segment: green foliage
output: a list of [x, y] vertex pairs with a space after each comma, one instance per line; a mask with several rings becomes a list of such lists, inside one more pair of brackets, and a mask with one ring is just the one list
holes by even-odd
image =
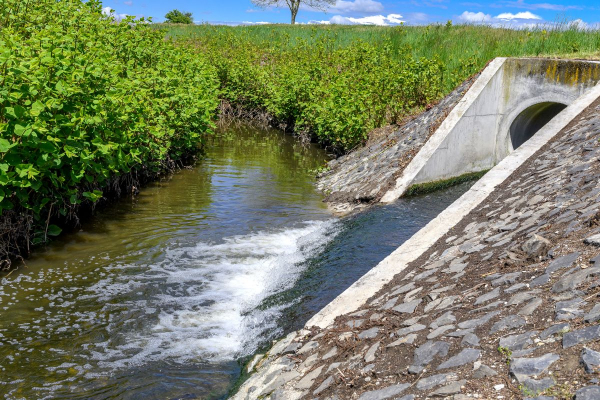
[[175, 44], [172, 40], [164, 41], [164, 32], [150, 27], [144, 19], [128, 18], [120, 23], [102, 14], [101, 2], [95, 0], [0, 0], [0, 210], [16, 210], [33, 216], [35, 229], [43, 231], [42, 238], [60, 233], [60, 228], [47, 224], [51, 215], [69, 215], [83, 202], [91, 204], [103, 197], [103, 187], [121, 175], [135, 172], [158, 173], [170, 162], [196, 151], [205, 133], [211, 128], [213, 113], [217, 105], [217, 82], [214, 72], [200, 56]]
[[192, 27], [169, 26], [169, 36], [187, 39], [209, 58], [218, 71], [224, 100], [243, 107], [267, 111], [277, 119], [295, 127], [297, 132], [311, 132], [322, 142], [346, 151], [362, 143], [372, 128], [395, 122], [441, 98], [469, 77], [483, 69], [490, 60], [499, 56], [554, 56], [599, 57], [600, 31], [580, 29], [578, 25], [567, 23], [540, 28], [517, 30], [484, 26], [456, 25], [449, 21], [445, 24], [417, 27], [329, 26], [325, 27], [284, 25], [231, 27], [202, 25]]
[[497, 349], [500, 354], [505, 357], [506, 361], [505, 359], [507, 365], [511, 365], [510, 364], [512, 360], [512, 351], [506, 347], [499, 346], [498, 349]]
[[193, 24], [192, 13], [190, 12], [182, 12], [176, 9], [173, 10], [168, 12], [165, 16], [166, 21], [167, 23], [186, 24]]
[[200, 53], [205, 55], [216, 69], [221, 85], [222, 99], [228, 103], [248, 109], [258, 109], [266, 112], [278, 121], [294, 127], [297, 132], [309, 132], [321, 142], [344, 152], [366, 141], [368, 132], [383, 125], [396, 122], [415, 110], [422, 108], [438, 97], [441, 90], [442, 65], [437, 58], [417, 59], [406, 51], [400, 53], [394, 50], [389, 41], [379, 47], [360, 40], [355, 41], [343, 48], [336, 47], [336, 37], [321, 36], [316, 29], [309, 39], [287, 38], [287, 44], [283, 45], [274, 38], [272, 44], [264, 42], [260, 44], [220, 27], [204, 27], [202, 36], [195, 41]]

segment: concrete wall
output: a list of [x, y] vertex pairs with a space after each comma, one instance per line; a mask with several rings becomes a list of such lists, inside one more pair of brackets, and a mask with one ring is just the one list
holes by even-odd
[[498, 58], [493, 60], [407, 167], [397, 181], [395, 186], [383, 196], [381, 202], [391, 202], [401, 196], [411, 185], [448, 179], [468, 173], [490, 169], [513, 151], [510, 135], [511, 124], [526, 109], [540, 103], [549, 102], [569, 105], [600, 81], [600, 63], [585, 61], [534, 59], [516, 59]]

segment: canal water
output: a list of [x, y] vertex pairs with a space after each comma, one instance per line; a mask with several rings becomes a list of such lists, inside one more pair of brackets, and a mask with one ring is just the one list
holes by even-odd
[[136, 198], [126, 198], [96, 214], [75, 233], [65, 235], [34, 254], [23, 267], [0, 280], [0, 399], [223, 399], [239, 377], [243, 360], [289, 331], [298, 327], [460, 196], [470, 185], [463, 185], [424, 196], [401, 200], [385, 207], [375, 207], [356, 216], [338, 220], [329, 214], [314, 186], [314, 170], [323, 165], [328, 155], [316, 146], [304, 146], [278, 131], [239, 126], [221, 129], [207, 147], [207, 155], [194, 166], [144, 188]]

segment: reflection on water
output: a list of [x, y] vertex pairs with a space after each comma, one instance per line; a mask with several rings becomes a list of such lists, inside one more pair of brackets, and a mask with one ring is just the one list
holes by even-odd
[[278, 132], [241, 128], [223, 130], [209, 145], [205, 160], [143, 190], [138, 197], [124, 200], [97, 215], [77, 233], [65, 236], [34, 256], [23, 268], [0, 281], [0, 398], [13, 399], [59, 398], [64, 399], [223, 399], [240, 374], [240, 361], [291, 329], [295, 329], [418, 230], [468, 188], [468, 184], [418, 198], [407, 199], [342, 220], [332, 219], [315, 190], [311, 171], [322, 165], [327, 155], [315, 146], [304, 147]]
[[67, 236], [34, 256], [23, 269], [2, 280], [0, 288], [0, 393], [6, 398], [174, 398], [186, 395], [190, 398], [209, 398], [223, 395], [240, 372], [236, 358], [254, 353], [257, 345], [279, 333], [276, 323], [284, 304], [266, 309], [257, 308], [264, 298], [292, 286], [301, 271], [302, 261], [320, 249], [336, 234], [336, 223], [331, 219], [314, 188], [310, 170], [322, 165], [326, 153], [315, 147], [302, 147], [290, 137], [277, 132], [240, 128], [225, 130], [209, 145], [207, 156], [192, 169], [182, 171], [145, 189], [134, 199], [126, 199], [102, 212], [75, 234]]

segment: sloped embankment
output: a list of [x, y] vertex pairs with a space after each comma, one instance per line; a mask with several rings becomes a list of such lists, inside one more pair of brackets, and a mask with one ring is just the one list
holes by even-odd
[[329, 328], [295, 332], [276, 344], [267, 357], [259, 361], [256, 374], [242, 386], [235, 398], [392, 399], [418, 399], [435, 396], [457, 399], [478, 398], [519, 398], [545, 395], [551, 398], [600, 399], [600, 388], [597, 373], [600, 363], [600, 204], [600, 102], [596, 101], [492, 192], [487, 198], [421, 256], [409, 265], [356, 312], [337, 318]]
[[393, 186], [404, 169], [458, 102], [477, 78], [478, 74], [466, 81], [437, 104], [406, 123], [388, 135], [383, 135], [374, 140], [368, 145], [329, 162], [327, 171], [319, 176], [318, 188], [327, 194], [326, 201], [335, 210], [339, 212], [348, 212], [362, 205], [376, 201], [382, 197], [389, 188]]

